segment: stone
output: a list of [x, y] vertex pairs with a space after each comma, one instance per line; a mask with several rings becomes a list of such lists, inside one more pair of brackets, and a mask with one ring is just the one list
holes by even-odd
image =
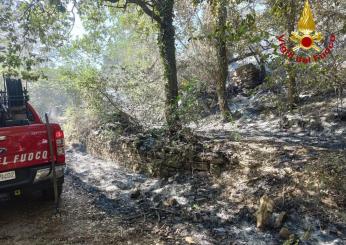
[[237, 156], [233, 156], [235, 157], [232, 157], [230, 161], [232, 165], [239, 165], [240, 164], [239, 157]]
[[226, 233], [226, 229], [222, 227], [218, 228], [215, 228], [213, 229], [214, 233], [220, 236], [224, 236]]
[[218, 175], [230, 165], [230, 154], [223, 151], [225, 150], [214, 150], [209, 144], [205, 144], [206, 139], [188, 132], [184, 132], [171, 139], [164, 133], [144, 132], [140, 134], [132, 135], [126, 135], [113, 138], [106, 129], [102, 131], [101, 135], [97, 137], [90, 135], [86, 137], [85, 144], [89, 152], [96, 156], [105, 157], [120, 163], [125, 166], [132, 169], [136, 172], [146, 173], [153, 176], [157, 176], [169, 178], [177, 173], [190, 171], [210, 172], [210, 164], [219, 165], [212, 169]]
[[337, 114], [337, 119], [338, 119], [345, 122], [346, 120], [346, 109], [342, 109], [338, 111]]
[[288, 119], [288, 117], [287, 116], [283, 116], [280, 120], [279, 123], [280, 127], [284, 129], [288, 129], [292, 127], [292, 121]]
[[276, 217], [274, 225], [274, 228], [280, 228], [282, 225], [284, 219], [286, 215], [286, 212], [282, 212]]
[[231, 114], [232, 118], [232, 119], [237, 120], [241, 118], [243, 116], [241, 112], [237, 110], [238, 111], [236, 111]]
[[130, 196], [132, 199], [136, 199], [141, 195], [141, 191], [138, 189], [137, 189], [131, 193]]
[[256, 213], [256, 217], [257, 225], [256, 223], [257, 228], [263, 229], [268, 224], [272, 213], [274, 208], [274, 203], [267, 195], [263, 195], [260, 200], [260, 204], [259, 208]]
[[263, 79], [261, 79], [261, 74], [260, 70], [253, 64], [251, 63], [249, 64], [243, 65], [236, 69], [232, 78], [232, 79], [238, 87], [244, 88], [247, 89], [252, 89], [263, 83]]
[[335, 109], [328, 114], [327, 119], [329, 121], [346, 121], [346, 108], [337, 108]]
[[178, 205], [178, 202], [175, 198], [171, 197], [167, 199], [163, 202], [164, 206], [169, 207], [175, 206]]
[[218, 164], [211, 164], [210, 167], [210, 172], [212, 175], [219, 176], [221, 175], [222, 169]]
[[193, 237], [189, 236], [187, 236], [186, 238], [185, 236], [185, 241], [189, 244], [196, 244], [196, 242]]
[[220, 151], [216, 151], [218, 152], [202, 152], [197, 155], [198, 161], [199, 162], [205, 162], [213, 164], [221, 164], [219, 165], [225, 164], [229, 161], [228, 160], [224, 153]]
[[86, 149], [85, 145], [84, 145], [80, 143], [72, 143], [71, 146], [75, 151], [85, 152], [86, 150]]
[[319, 118], [314, 120], [310, 123], [310, 125], [309, 129], [312, 130], [319, 132], [323, 131], [324, 129], [323, 125], [320, 119]]
[[290, 234], [289, 230], [285, 227], [283, 227], [282, 229], [281, 227], [279, 234], [282, 239], [286, 240], [290, 238]]
[[209, 171], [209, 163], [205, 162], [193, 162], [192, 164], [192, 168], [193, 170], [202, 171]]

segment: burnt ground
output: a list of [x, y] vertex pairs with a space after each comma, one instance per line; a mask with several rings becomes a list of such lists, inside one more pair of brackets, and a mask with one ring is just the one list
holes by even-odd
[[[64, 192], [62, 196], [60, 215], [55, 215], [52, 203], [45, 201], [37, 194], [15, 200], [0, 203], [0, 244], [257, 244], [282, 244], [286, 241], [279, 236], [279, 228], [268, 227], [262, 230], [257, 229], [255, 215], [261, 195], [268, 194], [275, 202], [274, 213], [287, 212], [287, 216], [282, 225], [287, 228], [300, 244], [344, 244], [346, 240], [345, 209], [345, 194], [339, 192], [337, 187], [331, 186], [316, 188], [314, 181], [319, 178], [311, 167], [333, 160], [342, 165], [345, 158], [344, 151], [304, 146], [292, 146], [276, 144], [245, 142], [223, 142], [223, 138], [216, 140], [222, 147], [232, 149], [239, 155], [239, 164], [233, 166], [217, 178], [205, 173], [179, 174], [168, 179], [156, 179], [132, 172], [112, 162], [102, 160], [72, 149], [68, 151], [68, 167]], [[345, 179], [340, 179], [337, 185], [343, 185]], [[326, 164], [325, 169], [331, 168]]]
[[[68, 166], [65, 185], [61, 200], [61, 215], [55, 215], [53, 203], [44, 201], [38, 193], [15, 200], [0, 202], [0, 244], [215, 244], [219, 245], [240, 244], [266, 245], [275, 244], [346, 244], [346, 180], [345, 123], [334, 118], [333, 107], [336, 102], [307, 104], [302, 110], [283, 119], [271, 114], [257, 113], [257, 98], [253, 101], [240, 96], [238, 103], [242, 117], [233, 123], [222, 123], [213, 117], [207, 119], [202, 128], [196, 128], [206, 139], [205, 143], [211, 145], [217, 150], [232, 153], [235, 160], [227, 171], [216, 177], [206, 173], [195, 173], [179, 174], [167, 179], [157, 179], [133, 172], [115, 163], [96, 158], [84, 152], [73, 149], [68, 150]], [[268, 226], [261, 230], [257, 229], [255, 216], [261, 196], [266, 194], [275, 202], [273, 216], [286, 211], [285, 218], [279, 228]], [[285, 227], [294, 238], [289, 242], [279, 235], [280, 227]], [[314, 113], [321, 115], [321, 121], [316, 121]], [[309, 107], [321, 107], [318, 113]]]
[[60, 215], [56, 215], [53, 203], [42, 200], [39, 194], [24, 197], [17, 200], [8, 201], [0, 203], [0, 244], [144, 244], [155, 244], [155, 237], [147, 232], [145, 226], [139, 229], [135, 226], [129, 227], [119, 224], [118, 217], [113, 215], [109, 215], [104, 209], [95, 203], [98, 196], [90, 193], [82, 189], [75, 183], [71, 176], [67, 176], [63, 195], [61, 201], [61, 211]]

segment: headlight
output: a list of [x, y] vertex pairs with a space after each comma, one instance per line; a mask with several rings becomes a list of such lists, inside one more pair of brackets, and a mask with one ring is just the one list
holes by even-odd
[[[54, 177], [53, 176], [53, 172], [52, 174], [51, 168], [45, 168], [43, 169], [39, 169], [37, 170], [34, 182], [36, 182], [50, 178]], [[56, 177], [59, 178], [64, 176], [65, 167], [67, 166], [63, 165], [57, 165], [56, 167], [55, 165]]]
[[37, 170], [34, 182], [40, 181], [48, 178], [48, 177], [50, 173], [50, 168], [43, 168], [45, 169], [41, 169]]

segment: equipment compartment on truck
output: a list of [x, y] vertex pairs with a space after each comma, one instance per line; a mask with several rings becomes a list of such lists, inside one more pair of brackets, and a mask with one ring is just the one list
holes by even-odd
[[[44, 124], [37, 113], [28, 102], [28, 97], [26, 89], [23, 90], [21, 80], [6, 78], [4, 82], [5, 91], [0, 92], [0, 198], [6, 196], [17, 196], [23, 193], [40, 190], [50, 199], [54, 198], [52, 160], [53, 159], [56, 176], [57, 190], [59, 196], [61, 194], [64, 180], [65, 159], [64, 142], [64, 136], [63, 132], [58, 124]], [[53, 153], [51, 157], [48, 138], [48, 127], [51, 133], [51, 142], [53, 149]]]

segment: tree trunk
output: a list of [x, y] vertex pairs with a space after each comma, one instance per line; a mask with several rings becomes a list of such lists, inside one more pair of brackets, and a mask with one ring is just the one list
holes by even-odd
[[228, 119], [230, 115], [230, 111], [227, 103], [226, 88], [226, 84], [228, 76], [228, 65], [227, 48], [225, 38], [225, 29], [227, 17], [226, 0], [221, 0], [216, 6], [215, 13], [216, 11], [216, 31], [217, 29], [216, 40], [217, 62], [218, 68], [216, 85], [218, 100], [219, 108], [224, 120]]
[[177, 112], [178, 104], [178, 85], [177, 76], [176, 59], [175, 36], [175, 30], [173, 24], [173, 15], [174, 0], [165, 0], [159, 5], [162, 6], [158, 8], [159, 14], [161, 18], [161, 23], [159, 23], [159, 30], [158, 42], [160, 53], [164, 68], [164, 76], [166, 81], [165, 90], [166, 97], [165, 108], [165, 114], [168, 125], [171, 132], [175, 132], [181, 128], [181, 126]]
[[[166, 81], [165, 88], [166, 101], [165, 102], [165, 114], [167, 123], [170, 130], [173, 133], [182, 128], [181, 125], [178, 114], [178, 85], [177, 76], [176, 59], [175, 36], [175, 30], [173, 25], [174, 11], [174, 0], [161, 0], [157, 1], [135, 0], [125, 0], [125, 8], [128, 3], [134, 3], [141, 8], [143, 12], [155, 21], [159, 27], [158, 44], [162, 61], [164, 68], [164, 77]], [[119, 0], [106, 0], [106, 1], [117, 4]]]
[[[289, 108], [292, 109], [296, 106], [298, 99], [297, 89], [296, 78], [296, 72], [292, 62], [288, 61], [286, 65], [287, 78], [288, 86], [288, 92], [287, 96]], [[296, 22], [296, 12], [297, 6], [295, 2], [295, 0], [290, 0], [290, 5], [291, 11], [288, 13], [287, 18], [287, 25], [288, 35], [291, 35], [295, 28]], [[294, 45], [290, 39], [287, 48], [292, 49]]]
[[[290, 66], [286, 68], [287, 72], [288, 86], [288, 95], [287, 93], [288, 99], [288, 104], [290, 109], [292, 109], [296, 106], [298, 99], [297, 93], [296, 76], [295, 68]], [[290, 65], [293, 63], [289, 62], [289, 66]]]

